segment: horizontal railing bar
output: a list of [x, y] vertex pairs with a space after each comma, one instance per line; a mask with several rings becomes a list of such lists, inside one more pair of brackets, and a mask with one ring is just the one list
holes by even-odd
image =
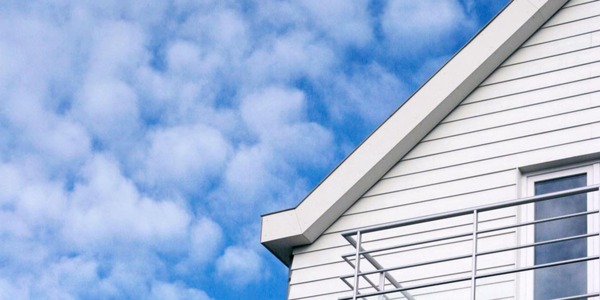
[[[343, 280], [345, 284], [352, 289], [354, 289], [353, 285], [348, 282], [347, 280], [342, 278], [342, 282]], [[377, 290], [375, 291], [383, 291], [378, 286], [374, 286], [371, 281], [371, 286]], [[386, 299], [390, 300], [389, 299], [388, 297], [384, 295], [385, 299]]]
[[[358, 273], [359, 276], [364, 275], [368, 275], [380, 273], [384, 272], [395, 271], [408, 268], [423, 266], [431, 264], [463, 259], [470, 258], [471, 258], [472, 254], [467, 254], [469, 255], [464, 255], [451, 257], [437, 260], [426, 261], [424, 262], [411, 264], [407, 265], [376, 270]], [[346, 275], [339, 278], [347, 278], [352, 277], [355, 275], [353, 274], [351, 275]]]
[[572, 300], [584, 298], [596, 297], [600, 296], [600, 293], [589, 293], [591, 294], [587, 294], [572, 296], [560, 298], [556, 298], [550, 300]]
[[[360, 251], [359, 254], [371, 253], [402, 248], [404, 248], [414, 246], [441, 241], [453, 239], [463, 237], [471, 236], [473, 232], [468, 232], [470, 233], [458, 234], [446, 237], [437, 238], [410, 243], [393, 246], [392, 246], [370, 250]], [[351, 253], [353, 254], [348, 254], [341, 256], [344, 257], [349, 257], [353, 255], [355, 255], [355, 253]]]
[[[365, 253], [365, 254], [361, 255], [370, 262], [376, 269], [381, 270], [379, 269], [384, 269], [382, 265], [369, 254]], [[401, 288], [402, 286], [392, 275], [386, 272], [385, 271], [384, 276], [395, 288]], [[344, 236], [344, 237], [350, 244], [356, 248], [358, 244], [354, 239], [349, 236]], [[403, 291], [401, 292], [406, 299], [411, 300], [415, 300], [413, 296], [410, 293]], [[356, 249], [359, 251], [363, 251], [362, 247], [359, 248], [361, 249]]]
[[521, 272], [546, 268], [568, 264], [588, 261], [598, 259], [600, 259], [600, 256], [589, 256], [575, 259], [565, 260], [557, 262], [537, 265], [526, 267], [518, 268], [510, 270], [505, 271], [501, 271], [485, 274], [477, 275], [476, 278], [477, 279], [487, 278], [497, 276]]
[[[481, 252], [476, 253], [476, 256], [488, 255], [506, 251], [516, 250], [525, 248], [538, 246], [562, 242], [572, 240], [591, 237], [600, 236], [600, 233], [591, 233], [589, 234], [579, 235], [539, 242], [516, 246]], [[399, 270], [409, 268], [422, 266], [432, 264], [445, 262], [455, 260], [465, 259], [470, 257], [473, 255], [469, 254], [468, 255], [464, 255], [429, 261], [418, 263], [401, 266], [382, 269], [358, 273], [359, 276]], [[355, 275], [347, 275], [339, 278], [347, 278], [352, 277]]]
[[[502, 252], [521, 249], [530, 247], [534, 247], [544, 245], [562, 242], [572, 240], [597, 236], [600, 236], [600, 233], [589, 233], [591, 234], [586, 234], [550, 240], [509, 247], [476, 253], [476, 256], [488, 255]], [[450, 261], [463, 259], [470, 258], [473, 254], [468, 254], [441, 259], [428, 261], [400, 266], [387, 268], [379, 268], [376, 270], [358, 273], [359, 276], [368, 275], [410, 268], [439, 263]], [[340, 278], [347, 278], [352, 277], [355, 275], [354, 274], [350, 275], [341, 276]], [[346, 262], [350, 263], [349, 261]]]
[[523, 198], [475, 207], [421, 217], [375, 225], [347, 231], [342, 233], [343, 236], [349, 236], [356, 235], [357, 232], [365, 233], [396, 228], [398, 227], [412, 225], [439, 220], [463, 216], [471, 214], [476, 210], [482, 212], [510, 207], [548, 200], [556, 198], [591, 192], [599, 190], [600, 185], [590, 185], [592, 186], [581, 187], [563, 191]]
[[[423, 231], [406, 232], [394, 236], [394, 238], [401, 238], [409, 236], [420, 235], [426, 235], [440, 230], [440, 228], [432, 229], [434, 228], [430, 228]], [[469, 222], [458, 222], [447, 227], [444, 227], [443, 230], [451, 230], [464, 227], [469, 227], [470, 229], [472, 224], [470, 220]], [[379, 237], [367, 240], [368, 243], [374, 243], [384, 241], [386, 241], [390, 239], [389, 235], [388, 237]], [[505, 216], [497, 218], [491, 218], [483, 221], [480, 223], [497, 221], [501, 219], [504, 219], [511, 216]]]
[[342, 257], [344, 261], [346, 261], [351, 267], [352, 268], [353, 268], [354, 270], [355, 266], [348, 258], [349, 257]]
[[[486, 233], [519, 227], [524, 226], [534, 225], [542, 223], [555, 221], [570, 218], [581, 216], [590, 215], [596, 213], [600, 213], [600, 210], [594, 210], [592, 211], [588, 211], [565, 215], [528, 222], [504, 226], [490, 229], [482, 230], [477, 232], [478, 235]], [[380, 248], [369, 250], [360, 251], [359, 254], [372, 253], [414, 246], [430, 243], [464, 237], [472, 235], [471, 231], [470, 233], [457, 234], [455, 235], [426, 240], [410, 243]], [[349, 253], [341, 256], [345, 258], [355, 255], [357, 253]]]
[[[509, 274], [522, 272], [552, 267], [569, 264], [588, 261], [598, 259], [600, 259], [600, 256], [588, 256], [588, 257], [566, 260], [550, 263], [542, 264], [503, 271], [499, 271], [475, 276], [475, 280], [480, 279]], [[369, 297], [393, 293], [402, 292], [409, 290], [426, 288], [433, 286], [445, 285], [465, 281], [469, 281], [473, 277], [470, 276], [443, 281], [440, 281], [426, 284], [407, 287], [398, 288], [384, 291], [368, 293], [369, 294], [361, 294], [360, 297]], [[338, 299], [340, 300], [348, 300], [354, 298], [351, 296], [349, 297], [344, 297]]]
[[[398, 293], [409, 290], [414, 289], [418, 289], [441, 285], [456, 283], [460, 282], [465, 281], [471, 280], [471, 276], [463, 277], [451, 280], [441, 281], [410, 287], [406, 288], [406, 287], [377, 292], [374, 292], [366, 294], [362, 294], [359, 296], [363, 298], [365, 297], [369, 297], [381, 295], [394, 293]], [[348, 300], [353, 298], [353, 296], [339, 298], [339, 300]]]
[[[600, 256], [591, 256], [500, 271], [481, 274], [472, 274], [464, 277], [407, 287], [403, 287], [389, 272], [404, 269], [470, 258], [473, 254], [452, 257], [389, 268], [385, 268], [370, 255], [372, 253], [403, 248], [437, 242], [445, 241], [469, 236], [473, 234], [482, 234], [548, 222], [600, 213], [600, 210], [593, 210], [516, 224], [459, 234], [370, 250], [366, 250], [362, 247], [355, 253], [341, 256], [350, 266], [354, 267], [353, 263], [347, 258], [352, 255], [361, 255], [378, 270], [376, 270], [340, 277], [348, 287], [355, 288], [345, 279], [357, 276], [363, 277], [376, 292], [340, 298], [341, 300], [352, 299], [357, 296], [361, 298], [396, 293], [400, 293], [410, 299], [414, 299], [407, 291], [435, 286], [499, 276], [557, 266], [600, 259]], [[477, 213], [511, 207], [555, 199], [573, 195], [583, 194], [600, 190], [600, 185], [594, 185], [529, 197], [476, 207], [409, 219], [370, 226], [343, 232], [342, 236], [356, 249], [357, 244], [352, 237], [354, 235], [418, 224], [470, 215]], [[562, 242], [572, 240], [600, 236], [600, 233], [586, 234], [516, 246], [475, 253], [474, 256], [480, 256]], [[383, 290], [373, 283], [367, 275], [382, 274], [395, 288], [390, 290]], [[566, 300], [584, 297], [588, 298], [600, 296], [600, 293], [596, 293], [555, 299], [553, 300]]]
[[482, 234], [497, 231], [514, 228], [532, 225], [564, 219], [581, 216], [588, 215], [600, 212], [600, 210], [591, 210], [593, 211], [588, 211], [564, 215], [557, 217], [542, 219], [537, 220], [528, 222], [521, 223], [509, 225], [506, 226], [493, 228], [479, 231], [478, 234]]
[[353, 285], [348, 282], [347, 281], [345, 278], [340, 278], [345, 284], [353, 290], [354, 289]]
[[533, 243], [504, 248], [476, 253], [476, 256], [488, 255], [502, 252], [515, 250], [532, 247], [549, 244], [557, 243], [565, 241], [591, 237], [598, 236], [600, 235], [600, 233], [589, 233], [591, 234], [586, 234], [556, 239]]
[[[373, 283], [368, 277], [364, 276], [362, 276], [369, 284], [370, 286], [371, 284], [371, 287], [375, 288], [376, 291], [381, 291], [378, 286]], [[360, 285], [359, 288], [360, 290]]]

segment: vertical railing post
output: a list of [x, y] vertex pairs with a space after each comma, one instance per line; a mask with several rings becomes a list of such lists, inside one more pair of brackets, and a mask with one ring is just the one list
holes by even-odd
[[358, 231], [356, 237], [357, 238], [356, 245], [355, 264], [354, 283], [353, 300], [356, 300], [358, 295], [359, 289], [359, 282], [360, 264], [360, 254], [362, 235], [361, 231]]
[[476, 282], [477, 260], [477, 249], [478, 227], [478, 211], [476, 208], [473, 212], [473, 223], [472, 246], [472, 260], [471, 283], [471, 300], [476, 300]]
[[[600, 190], [596, 191], [591, 195], [596, 194], [594, 198], [595, 202], [596, 200], [595, 207], [596, 209], [600, 209]], [[596, 282], [597, 280], [597, 285], [596, 290], [600, 289], [600, 260], [598, 260], [597, 263], [598, 267], [597, 274]], [[597, 236], [598, 240], [596, 244], [596, 253], [593, 254], [595, 255], [600, 255], [600, 236]], [[600, 212], [598, 213], [597, 214], [598, 218], [597, 219], [597, 232], [600, 233]]]
[[[379, 281], [379, 288], [382, 293], [385, 289], [385, 272], [380, 272]], [[383, 300], [384, 299], [384, 295], [380, 295], [379, 298], [379, 300]]]

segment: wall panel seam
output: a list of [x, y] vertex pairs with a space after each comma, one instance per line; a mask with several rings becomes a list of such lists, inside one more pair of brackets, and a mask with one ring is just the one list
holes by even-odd
[[543, 72], [524, 76], [519, 77], [515, 77], [510, 79], [494, 82], [487, 84], [482, 84], [477, 88], [483, 87], [487, 87], [501, 84], [515, 81], [534, 77], [553, 73], [567, 70], [585, 66], [593, 64], [600, 62], [600, 60], [596, 60], [594, 61], [578, 64], [570, 65], [570, 66]]
[[[563, 25], [569, 24], [580, 21], [586, 20], [600, 16], [600, 15], [590, 15], [592, 16], [587, 16], [585, 17], [572, 20], [560, 23], [549, 25], [545, 25], [540, 28], [540, 30], [546, 29], [548, 28], [552, 28]], [[587, 5], [594, 2], [591, 2], [582, 4], [580, 5]], [[568, 9], [572, 7], [567, 7], [564, 9]]]
[[[545, 134], [553, 133], [576, 128], [589, 126], [600, 123], [600, 116], [599, 120], [585, 123], [576, 125], [562, 127], [558, 129], [554, 129], [550, 130], [542, 131], [536, 133], [528, 134], [511, 138], [504, 139], [486, 143], [469, 146], [452, 150], [450, 150], [429, 154], [418, 156], [413, 157], [402, 160], [403, 161], [408, 161], [425, 158], [433, 156], [456, 152], [468, 149], [471, 149], [484, 146], [487, 146], [503, 142], [511, 141], [521, 139], [532, 137]], [[600, 108], [600, 104], [599, 106], [591, 107], [594, 108]], [[577, 112], [588, 110], [586, 109], [578, 111]], [[564, 114], [560, 114], [559, 116]]]
[[[562, 97], [534, 103], [520, 106], [517, 106], [505, 109], [483, 113], [468, 117], [446, 121], [440, 122], [440, 124], [447, 124], [465, 120], [467, 120], [481, 117], [495, 114], [509, 111], [514, 110], [540, 105], [562, 100], [583, 96], [600, 92], [600, 89], [591, 91], [572, 95]], [[442, 137], [440, 138], [429, 139], [421, 142], [427, 142], [439, 139], [442, 139], [446, 137]], [[563, 114], [567, 114], [578, 111], [570, 111]], [[517, 124], [519, 123], [512, 123], [507, 125]], [[594, 78], [600, 78], [600, 76], [598, 76]], [[476, 132], [475, 130], [470, 132]], [[479, 101], [475, 103], [480, 103]], [[581, 109], [580, 111], [586, 109]]]
[[[468, 222], [436, 229], [431, 229], [423, 231], [418, 231], [418, 232], [399, 235], [393, 238], [405, 237], [417, 234], [428, 234], [442, 230], [447, 230], [454, 229], [470, 225], [470, 222]], [[349, 244], [342, 244], [338, 245], [300, 252], [295, 253], [294, 256], [299, 255], [318, 252], [323, 251], [327, 251], [341, 248], [349, 246]], [[480, 222], [482, 224], [499, 221], [512, 218], [516, 215], [506, 215], [508, 216], [497, 217], [493, 218]], [[391, 238], [385, 237], [386, 238], [381, 238], [370, 240], [369, 239], [368, 243], [384, 241]], [[322, 235], [324, 236], [330, 236], [339, 234], [342, 231], [337, 231], [335, 232], [329, 232]]]
[[534, 46], [539, 45], [550, 43], [557, 41], [559, 41], [566, 38], [571, 37], [579, 36], [589, 34], [597, 31], [597, 29], [592, 30], [584, 31], [578, 34], [574, 35], [570, 35], [566, 37], [562, 37], [548, 40], [540, 42], [528, 44], [527, 45], [523, 45], [518, 49], [522, 49]]
[[[500, 125], [488, 127], [471, 131], [464, 132], [441, 137], [434, 138], [425, 140], [420, 143], [423, 143], [456, 137], [485, 131], [495, 129], [532, 122], [549, 118], [573, 114], [588, 110], [593, 109], [600, 107], [600, 105], [580, 109], [544, 116], [520, 121], [512, 123], [508, 123]], [[540, 104], [548, 103], [575, 97], [582, 96], [589, 94], [587, 93], [580, 95], [547, 101]], [[590, 94], [596, 93], [600, 91], [595, 91], [589, 93]], [[405, 159], [401, 161], [411, 160], [409, 159]], [[539, 104], [534, 104], [532, 107]], [[470, 119], [477, 117], [467, 118]], [[528, 107], [527, 105], [523, 107]]]
[[[564, 52], [554, 54], [545, 56], [541, 56], [536, 58], [526, 60], [513, 63], [505, 64], [501, 65], [498, 69], [506, 68], [508, 67], [515, 66], [527, 63], [555, 57], [571, 54], [581, 51], [592, 49], [600, 46], [587, 46], [587, 47], [575, 49], [576, 50], [571, 50]], [[596, 30], [591, 33], [595, 33], [600, 32], [600, 30]], [[572, 37], [567, 37], [569, 38], [564, 38], [567, 39]]]
[[561, 146], [566, 145], [575, 144], [587, 141], [600, 140], [600, 138], [590, 138], [588, 139], [584, 139], [576, 141], [565, 143], [557, 144], [550, 147], [542, 147], [529, 150], [525, 151], [517, 152], [510, 154], [489, 157], [482, 159], [475, 160], [471, 161], [463, 162], [446, 166], [432, 168], [430, 169], [401, 174], [403, 176], [422, 173], [437, 170], [445, 169], [474, 163], [495, 159], [511, 156], [519, 154], [538, 151], [543, 149], [547, 149]]

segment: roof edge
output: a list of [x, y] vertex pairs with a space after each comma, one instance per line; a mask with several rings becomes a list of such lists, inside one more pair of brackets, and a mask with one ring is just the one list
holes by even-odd
[[291, 266], [293, 247], [310, 244], [320, 235], [409, 151], [522, 44], [569, 0], [515, 0], [510, 3], [462, 49], [378, 128], [307, 196], [296, 208], [262, 216], [261, 243], [286, 265]]

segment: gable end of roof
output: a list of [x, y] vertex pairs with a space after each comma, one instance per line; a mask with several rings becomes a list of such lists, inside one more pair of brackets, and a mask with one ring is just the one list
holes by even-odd
[[565, 4], [568, 0], [514, 0], [501, 12], [462, 49], [378, 128], [307, 196], [296, 208], [262, 216], [261, 243], [286, 265], [291, 266], [293, 248], [312, 243], [356, 201], [409, 151], [522, 44]]

